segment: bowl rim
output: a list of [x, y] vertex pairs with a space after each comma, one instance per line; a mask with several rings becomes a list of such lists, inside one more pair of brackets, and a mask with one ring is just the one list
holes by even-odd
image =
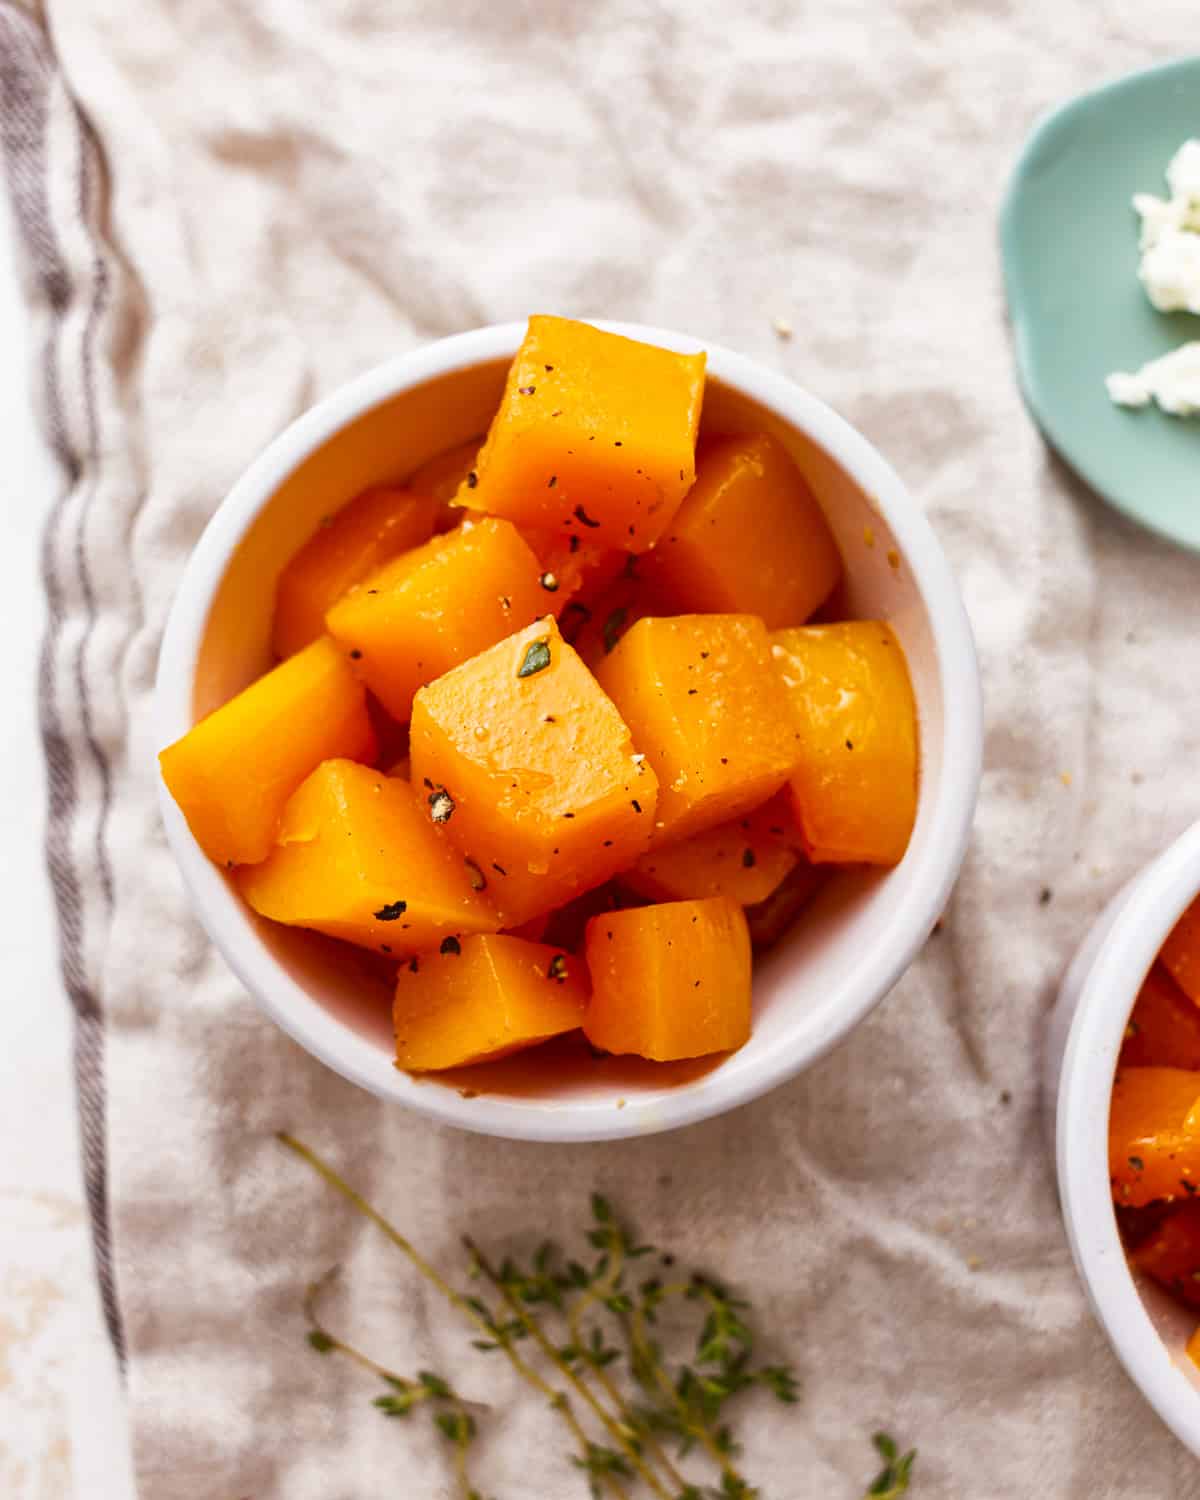
[[[943, 911], [967, 848], [981, 774], [983, 733], [982, 689], [971, 628], [953, 573], [926, 518], [898, 475], [868, 440], [824, 403], [785, 377], [719, 345], [651, 326], [597, 319], [595, 326], [682, 352], [706, 352], [709, 373], [815, 441], [858, 484], [887, 522], [923, 602], [943, 690], [942, 763], [945, 768], [930, 824], [925, 861], [917, 867], [883, 935], [866, 956], [847, 1004], [806, 1040], [808, 1044], [740, 1067], [728, 1065], [654, 1100], [651, 1114], [598, 1101], [573, 1101], [556, 1109], [486, 1094], [465, 1102], [451, 1089], [421, 1086], [399, 1071], [388, 1087], [353, 1054], [344, 1025], [319, 1006], [281, 967], [259, 938], [247, 941], [230, 917], [241, 912], [240, 899], [200, 849], [158, 775], [159, 803], [171, 847], [197, 916], [226, 961], [265, 1013], [304, 1048], [353, 1083], [435, 1119], [484, 1134], [539, 1141], [596, 1141], [645, 1135], [693, 1124], [761, 1096], [821, 1058], [877, 1005], [912, 961]], [[214, 596], [232, 555], [265, 504], [289, 473], [336, 432], [375, 406], [421, 384], [475, 365], [512, 356], [525, 332], [524, 320], [472, 330], [392, 357], [334, 390], [275, 437], [242, 474], [211, 518], [185, 566], [164, 632], [155, 686], [154, 719], [157, 745], [168, 745], [190, 728], [195, 664]]]
[[1200, 890], [1200, 824], [1191, 825], [1116, 898], [1119, 904], [1083, 975], [1061, 1063], [1055, 1125], [1057, 1174], [1064, 1222], [1070, 1247], [1095, 1315], [1126, 1370], [1163, 1421], [1192, 1452], [1200, 1456], [1200, 1393], [1176, 1364], [1142, 1301], [1120, 1237], [1112, 1204], [1108, 1166], [1108, 1114], [1118, 1053], [1138, 990], [1176, 921]]

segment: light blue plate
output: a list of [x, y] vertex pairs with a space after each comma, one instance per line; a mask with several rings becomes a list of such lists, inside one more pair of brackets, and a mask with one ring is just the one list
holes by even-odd
[[1078, 98], [1048, 116], [1034, 130], [1021, 154], [1002, 210], [1001, 239], [1010, 316], [1023, 395], [1044, 436], [1083, 479], [1120, 511], [1176, 542], [1200, 551], [1200, 417], [1173, 419], [1154, 407], [1132, 411], [1113, 406], [1103, 380], [1113, 370], [1131, 370], [1191, 339], [1200, 339], [1200, 316], [1156, 313], [1138, 282], [1138, 221], [1130, 200], [1137, 190], [1166, 195], [1164, 169], [1184, 139], [1200, 136], [1200, 56], [1134, 74]]

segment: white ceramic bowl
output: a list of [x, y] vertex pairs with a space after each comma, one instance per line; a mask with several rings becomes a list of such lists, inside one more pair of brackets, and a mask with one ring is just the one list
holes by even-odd
[[1110, 1100], [1118, 1053], [1136, 996], [1167, 935], [1200, 889], [1200, 826], [1198, 822], [1119, 892], [1092, 929], [1064, 978], [1052, 1018], [1045, 1054], [1043, 1084], [1054, 1128], [1060, 1198], [1069, 1241], [1094, 1311], [1129, 1374], [1164, 1421], [1185, 1444], [1200, 1455], [1200, 1372], [1186, 1355], [1185, 1346], [1200, 1317], [1181, 1308], [1160, 1287], [1131, 1270], [1120, 1241], [1110, 1192], [1107, 1133]]
[[[650, 1069], [594, 1068], [559, 1077], [532, 1068], [471, 1098], [438, 1081], [417, 1081], [393, 1068], [387, 994], [371, 994], [308, 935], [259, 921], [241, 902], [226, 877], [205, 858], [169, 796], [160, 789], [164, 820], [193, 908], [239, 978], [268, 1014], [307, 1050], [361, 1086], [441, 1120], [489, 1134], [543, 1140], [599, 1140], [669, 1129], [717, 1114], [780, 1084], [824, 1054], [878, 1003], [913, 959], [945, 904], [965, 851], [979, 782], [982, 732], [979, 678], [971, 632], [953, 576], [931, 529], [900, 479], [867, 441], [824, 405], [780, 376], [728, 351], [653, 328], [605, 323], [615, 331], [680, 350], [707, 348], [709, 376], [703, 420], [708, 431], [770, 430], [790, 449], [822, 502], [847, 562], [849, 612], [890, 619], [907, 653], [920, 717], [922, 776], [916, 827], [904, 862], [892, 871], [840, 876], [756, 971], [754, 1031], [750, 1043], [718, 1066], [685, 1068], [667, 1083]], [[248, 469], [214, 515], [186, 567], [162, 644], [156, 703], [159, 743], [164, 746], [267, 668], [274, 578], [288, 557], [326, 515], [372, 483], [403, 478], [429, 456], [486, 429], [524, 325], [510, 324], [467, 333], [392, 359], [339, 389], [283, 432]]]

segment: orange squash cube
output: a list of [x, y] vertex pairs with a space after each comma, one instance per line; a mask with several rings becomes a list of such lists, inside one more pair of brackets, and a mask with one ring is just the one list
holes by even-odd
[[689, 615], [665, 618], [651, 617], [639, 620], [595, 668], [597, 680], [612, 699], [658, 778], [659, 792], [655, 846], [677, 841], [733, 819], [761, 804], [778, 791], [796, 764], [798, 746], [782, 684], [773, 670], [769, 639], [760, 619], [740, 615]]
[[1168, 1213], [1154, 1231], [1130, 1252], [1130, 1259], [1134, 1266], [1157, 1281], [1175, 1297], [1193, 1307], [1200, 1307], [1200, 1202], [1189, 1202], [1178, 1205]]
[[325, 522], [285, 566], [277, 582], [272, 644], [278, 656], [285, 659], [325, 633], [325, 613], [355, 584], [388, 560], [427, 540], [433, 531], [436, 506], [431, 500], [403, 489], [381, 487], [366, 491]]
[[906, 850], [916, 816], [918, 779], [918, 736], [915, 705], [903, 651], [890, 628], [881, 622], [853, 622], [775, 631], [771, 644], [779, 676], [789, 698], [798, 738], [798, 762], [789, 785], [809, 859], [816, 863], [862, 862], [887, 865], [898, 863]]
[[350, 657], [355, 670], [396, 721], [408, 721], [416, 689], [545, 613], [547, 595], [539, 581], [541, 570], [536, 557], [510, 522], [488, 518], [463, 526], [397, 558], [373, 574], [331, 610], [327, 618], [329, 632]]
[[393, 1011], [397, 1067], [411, 1071], [435, 1071], [499, 1058], [580, 1027], [589, 991], [584, 962], [554, 948], [509, 935], [469, 937], [445, 942], [438, 952], [415, 958], [398, 973]]
[[407, 487], [414, 493], [428, 497], [435, 503], [436, 511], [434, 529], [439, 532], [447, 531], [458, 525], [466, 513], [456, 502], [457, 492], [475, 466], [475, 461], [483, 439], [476, 437], [436, 455], [418, 468], [407, 481]]
[[558, 617], [574, 596], [586, 590], [590, 597], [605, 588], [619, 576], [630, 555], [581, 540], [577, 534], [525, 527], [522, 534], [538, 558], [543, 570], [542, 585], [553, 593], [553, 600], [546, 602]]
[[668, 525], [695, 477], [695, 445], [704, 390], [705, 354], [683, 355], [561, 318], [534, 315], [509, 372], [502, 400], [475, 468], [458, 492], [457, 503], [533, 527], [563, 529], [602, 546], [637, 552], [652, 546]]
[[782, 446], [767, 435], [725, 438], [700, 447], [697, 478], [651, 557], [652, 573], [679, 609], [696, 612], [748, 613], [761, 617], [768, 629], [801, 625], [829, 597], [842, 575], [842, 560], [824, 514], [806, 481]]
[[333, 759], [320, 764], [288, 801], [273, 850], [264, 862], [237, 871], [236, 880], [243, 897], [257, 913], [288, 925], [308, 928], [388, 954], [403, 955], [436, 945], [444, 936], [497, 930], [500, 922], [475, 889], [462, 859], [433, 820], [437, 810], [408, 783], [346, 760]]
[[1182, 915], [1164, 944], [1160, 955], [1161, 961], [1178, 985], [1193, 1002], [1200, 1006], [1200, 898], [1196, 898]]
[[1119, 1069], [1115, 1078], [1109, 1120], [1109, 1162], [1114, 1202], [1137, 1208], [1158, 1199], [1170, 1201], [1191, 1198], [1200, 1188], [1200, 1072], [1167, 1067], [1132, 1067]]
[[751, 947], [745, 918], [740, 907], [726, 898], [668, 903], [603, 914], [592, 918], [586, 930], [585, 952], [593, 990], [583, 1022], [585, 1034], [593, 1045], [611, 1053], [633, 1053], [662, 1062], [733, 1050], [749, 1039], [751, 1015]]
[[765, 901], [798, 863], [800, 837], [792, 822], [790, 802], [782, 791], [754, 812], [679, 842], [647, 851], [622, 877], [623, 882], [639, 894], [656, 901], [673, 901], [723, 896], [744, 907]]
[[445, 830], [473, 865], [508, 927], [564, 903], [632, 862], [646, 847], [653, 825], [658, 785], [652, 770], [636, 753], [625, 724], [549, 616], [444, 675], [415, 695], [410, 738], [413, 782], [446, 792], [454, 806]]
[[323, 637], [272, 670], [208, 716], [158, 756], [164, 782], [183, 813], [196, 840], [211, 860], [225, 866], [254, 863], [268, 856], [287, 800], [320, 761], [336, 756], [365, 761], [374, 760], [378, 743], [367, 712], [364, 690], [333, 642]]
[[1120, 1054], [1119, 1066], [1163, 1066], [1200, 1071], [1200, 1010], [1173, 981], [1162, 964], [1158, 963], [1149, 971], [1130, 1016]]

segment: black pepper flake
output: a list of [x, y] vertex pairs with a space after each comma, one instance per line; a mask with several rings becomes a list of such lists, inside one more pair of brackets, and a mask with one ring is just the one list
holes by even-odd
[[1196, 1185], [1187, 1179], [1181, 1179], [1181, 1183], [1186, 1193], [1193, 1196], [1197, 1191]]
[[380, 944], [381, 952], [390, 954], [392, 951], [391, 945], [387, 944]]
[[574, 819], [576, 815], [572, 812], [565, 812], [562, 816], [566, 819]]
[[555, 367], [551, 364], [545, 364], [544, 368], [547, 373], [552, 372]]
[[567, 968], [565, 955], [557, 953], [548, 966], [547, 976], [561, 984], [567, 977]]
[[500, 600], [502, 607], [506, 612], [511, 610], [512, 604], [510, 596], [501, 596], [501, 600]]
[[470, 470], [467, 475], [466, 481], [468, 489], [473, 489], [477, 487], [478, 481], [478, 477], [475, 470]]
[[847, 738], [845, 741], [845, 747], [852, 752], [854, 748], [853, 741]]
[[378, 920], [388, 922], [397, 920], [407, 909], [407, 903], [403, 899], [386, 904], [374, 913], [374, 917]]
[[636, 799], [631, 799], [631, 804], [636, 813], [640, 814], [642, 811], [640, 804]]
[[458, 937], [451, 935], [443, 939], [440, 945], [439, 952], [444, 955], [461, 955], [461, 944]]
[[516, 675], [519, 679], [531, 676], [547, 668], [551, 662], [551, 656], [548, 638], [541, 638], [529, 644]]
[[614, 446], [619, 447], [623, 445], [621, 440], [614, 440]]
[[556, 486], [557, 480], [556, 474], [549, 477], [547, 488], [553, 488]]
[[1051, 902], [1053, 895], [1051, 888], [1047, 887], [1043, 887], [1040, 892], [1039, 897], [1039, 905], [1046, 906]]
[[694, 988], [699, 988], [702, 982], [698, 979], [694, 983]]
[[469, 857], [464, 857], [464, 864], [468, 872], [472, 889], [476, 891], [483, 891], [487, 886], [487, 880], [477, 863]]
[[434, 784], [429, 777], [424, 777], [423, 782], [424, 786], [431, 791], [435, 789]]
[[605, 621], [603, 628], [603, 642], [606, 654], [610, 653], [614, 649], [620, 638], [627, 616], [628, 610], [624, 607], [618, 607], [611, 612]]
[[613, 843], [612, 839], [607, 839], [603, 841], [603, 847], [612, 847]]
[[743, 850], [742, 857], [742, 866], [747, 869], [752, 868], [756, 865], [756, 855], [752, 848], [748, 847]]
[[410, 973], [416, 974], [419, 969], [419, 962], [418, 957], [414, 955], [410, 960], [407, 967]]
[[1144, 1170], [1144, 1163], [1143, 1159], [1137, 1156], [1131, 1155], [1128, 1159], [1129, 1165], [1136, 1171], [1140, 1172]]
[[524, 396], [534, 395], [536, 387], [531, 385], [518, 388], [518, 393]]
[[456, 804], [451, 796], [445, 789], [441, 788], [431, 794], [428, 799], [431, 811], [432, 821], [437, 824], [443, 824], [448, 822], [454, 813]]
[[367, 595], [376, 595], [379, 593], [379, 589], [373, 588], [366, 590]]
[[637, 554], [629, 553], [626, 558], [623, 569], [622, 576], [629, 581], [638, 581], [637, 565], [638, 559]]
[[719, 762], [723, 765], [728, 765], [728, 757], [721, 757]]
[[600, 523], [588, 516], [582, 504], [574, 506], [573, 514], [582, 524], [591, 528], [598, 528]]
[[698, 692], [698, 690], [694, 688], [690, 688], [687, 693], [688, 696], [696, 695]]
[[363, 654], [360, 649], [355, 648], [350, 651], [349, 654], [350, 659], [355, 660], [360, 660]]
[[705, 660], [709, 658], [710, 653], [707, 651], [700, 651], [700, 660]]
[[[580, 542], [580, 538], [575, 534], [571, 534], [569, 541], [569, 552], [574, 553], [579, 550]], [[578, 609], [585, 609], [586, 607], [582, 605], [573, 606]]]
[[506, 876], [507, 872], [501, 865], [496, 862], [492, 862], [491, 868], [502, 876]]
[[556, 592], [559, 587], [559, 582], [556, 576], [553, 572], [544, 572], [539, 579], [540, 585], [549, 592]]
[[553, 714], [545, 716], [543, 722], [549, 724], [553, 724], [557, 722], [556, 718]]

